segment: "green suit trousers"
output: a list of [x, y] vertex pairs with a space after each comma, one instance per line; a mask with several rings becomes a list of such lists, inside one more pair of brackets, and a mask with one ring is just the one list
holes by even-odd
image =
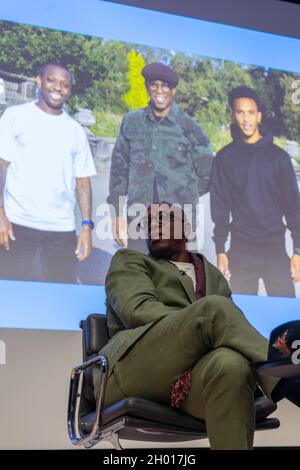
[[[254, 392], [257, 381], [269, 397], [279, 379], [259, 376], [251, 366], [252, 362], [264, 360], [267, 356], [268, 342], [248, 321], [238, 307], [227, 297], [216, 295], [208, 295], [184, 308], [164, 317], [145, 334], [117, 361], [109, 378], [106, 390], [105, 401], [106, 406], [126, 396], [140, 397], [170, 405], [170, 387], [185, 370], [192, 369], [192, 379], [190, 391], [182, 406], [183, 410], [197, 418], [205, 419], [210, 443], [212, 449], [252, 449], [255, 425]], [[94, 382], [96, 390], [98, 377], [94, 372]]]

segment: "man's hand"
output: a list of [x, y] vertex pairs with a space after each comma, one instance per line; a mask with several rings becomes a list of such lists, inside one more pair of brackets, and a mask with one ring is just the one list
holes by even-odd
[[7, 217], [3, 209], [0, 209], [0, 245], [2, 245], [7, 249], [5, 250], [9, 250], [10, 248], [9, 244], [10, 240], [14, 241], [15, 237], [13, 231], [12, 226]]
[[88, 226], [84, 226], [80, 235], [78, 238], [77, 245], [75, 253], [78, 260], [81, 261], [87, 259], [90, 254], [92, 247], [92, 231], [90, 227]]
[[218, 269], [222, 272], [228, 283], [230, 281], [231, 275], [230, 271], [229, 270], [229, 263], [227, 255], [225, 253], [221, 253], [217, 255], [217, 265]]
[[295, 283], [300, 281], [300, 255], [295, 254], [291, 257], [290, 262], [290, 270], [291, 274], [292, 282]]
[[120, 245], [124, 247], [126, 246], [127, 234], [128, 227], [127, 220], [125, 217], [117, 217], [112, 219], [112, 227], [114, 240]]

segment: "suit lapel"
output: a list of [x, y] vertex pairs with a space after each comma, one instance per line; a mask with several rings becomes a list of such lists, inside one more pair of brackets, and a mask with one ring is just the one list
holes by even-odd
[[179, 280], [191, 303], [193, 303], [196, 299], [195, 293], [194, 290], [193, 282], [189, 275], [185, 274], [181, 274], [183, 273], [178, 269], [176, 265], [169, 261], [164, 259], [157, 261], [166, 268], [166, 269], [171, 271]]
[[[162, 265], [168, 270], [172, 272], [179, 280], [187, 296], [192, 304], [196, 299], [193, 283], [191, 279], [188, 275], [183, 275], [179, 269], [171, 262], [167, 260], [161, 259], [162, 260], [155, 261]], [[218, 279], [215, 272], [212, 268], [210, 262], [202, 255], [200, 255], [202, 259], [204, 265], [205, 277], [205, 295], [209, 295], [216, 294], [218, 290]]]
[[206, 288], [205, 293], [206, 297], [208, 295], [216, 294], [218, 286], [218, 282], [217, 277], [211, 268], [210, 264], [206, 258], [202, 255], [202, 259], [204, 264], [205, 276], [206, 284], [205, 288]]
[[189, 275], [185, 274], [183, 274], [177, 268], [179, 275], [179, 279], [191, 302], [192, 303], [196, 300], [196, 296], [195, 295], [193, 282]]

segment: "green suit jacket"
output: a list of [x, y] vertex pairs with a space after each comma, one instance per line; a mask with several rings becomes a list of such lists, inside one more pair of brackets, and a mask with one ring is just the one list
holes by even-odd
[[[107, 312], [107, 322], [110, 340], [100, 353], [106, 355], [111, 373], [115, 364], [128, 350], [134, 344], [151, 328], [164, 317], [188, 306], [196, 301], [192, 279], [188, 275], [183, 276], [178, 268], [172, 263], [167, 260], [155, 258], [132, 250], [122, 249], [113, 256], [106, 280]], [[228, 284], [221, 272], [215, 267], [202, 255], [198, 255], [203, 259], [206, 283], [206, 295], [214, 294], [227, 297], [232, 295]]]

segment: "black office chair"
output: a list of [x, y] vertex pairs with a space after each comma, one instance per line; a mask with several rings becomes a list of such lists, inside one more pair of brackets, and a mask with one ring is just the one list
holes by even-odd
[[[108, 342], [108, 336], [105, 315], [92, 314], [79, 323], [82, 330], [83, 359], [85, 362], [72, 370], [70, 385], [68, 409], [68, 429], [70, 440], [74, 445], [89, 448], [101, 441], [110, 441], [116, 449], [122, 450], [119, 439], [158, 442], [182, 442], [207, 438], [207, 433], [205, 421], [193, 417], [179, 410], [141, 398], [132, 397], [123, 399], [110, 406], [103, 408], [103, 402], [107, 377], [108, 367], [106, 357], [98, 355], [98, 351]], [[256, 410], [256, 430], [266, 430], [278, 428], [281, 424], [277, 418], [265, 418], [278, 407], [265, 397], [261, 396], [255, 400]], [[94, 397], [92, 377], [92, 365], [99, 367], [101, 374], [100, 387], [96, 401]]]

